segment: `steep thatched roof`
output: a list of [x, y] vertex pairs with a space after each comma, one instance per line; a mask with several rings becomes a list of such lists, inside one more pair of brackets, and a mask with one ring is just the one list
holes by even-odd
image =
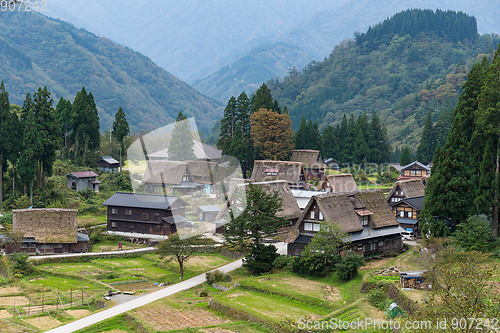
[[360, 215], [370, 215], [369, 227], [374, 229], [392, 226], [399, 226], [398, 222], [386, 200], [381, 190], [364, 190], [360, 191], [337, 193], [331, 193], [319, 196], [313, 196], [311, 200], [304, 210], [296, 225], [296, 230], [304, 219], [307, 220], [310, 207], [316, 204], [323, 215], [323, 219], [339, 223], [343, 231], [349, 233], [362, 231], [363, 227], [360, 220]]
[[324, 190], [327, 184], [330, 183], [331, 192], [334, 193], [346, 192], [355, 191], [359, 190], [359, 189], [352, 175], [353, 174], [337, 174], [333, 175], [327, 175], [326, 178], [320, 186], [320, 188]]
[[395, 192], [399, 186], [402, 190], [405, 198], [410, 198], [415, 197], [424, 196], [425, 187], [422, 179], [418, 178], [419, 179], [414, 179], [397, 181], [393, 186], [391, 190], [387, 196], [387, 200], [390, 200], [391, 197]]
[[306, 168], [310, 168], [323, 169], [327, 167], [322, 160], [321, 156], [320, 151], [314, 150], [293, 150], [291, 160], [295, 162], [299, 162], [303, 163]]
[[[300, 217], [301, 211], [286, 181], [282, 180], [275, 180], [277, 181], [257, 182], [252, 184], [261, 186], [266, 193], [271, 195], [277, 192], [279, 197], [282, 201], [282, 210], [275, 215], [287, 219], [295, 219]], [[222, 219], [224, 214], [228, 212], [228, 204], [236, 199], [237, 193], [241, 191], [232, 191], [229, 197], [221, 211], [216, 218], [216, 220]], [[240, 190], [247, 189], [250, 183], [245, 183], [243, 184], [238, 184], [237, 187]]]
[[188, 170], [192, 177], [193, 177], [193, 181], [198, 183], [205, 184], [210, 184], [213, 182], [217, 182], [217, 178], [221, 178], [216, 176], [217, 172], [216, 170], [217, 166], [217, 162], [211, 162], [199, 160], [194, 161], [188, 161]]
[[[290, 184], [297, 184], [301, 179], [301, 175], [305, 175], [303, 163], [299, 162], [283, 161], [257, 160], [254, 162], [254, 166], [251, 178], [251, 182], [257, 182], [277, 180], [284, 180]], [[276, 175], [269, 175], [271, 171], [275, 171]]]
[[148, 161], [146, 166], [146, 170], [142, 179], [143, 183], [157, 184], [178, 185], [181, 183], [184, 174], [185, 174], [188, 163], [175, 161], [163, 161], [160, 160], [156, 161]]

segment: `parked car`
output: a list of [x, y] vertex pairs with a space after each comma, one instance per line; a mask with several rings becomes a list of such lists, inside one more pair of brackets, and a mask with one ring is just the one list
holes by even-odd
[[402, 239], [405, 240], [411, 240], [415, 239], [415, 237], [412, 231], [403, 231], [405, 232], [401, 232]]

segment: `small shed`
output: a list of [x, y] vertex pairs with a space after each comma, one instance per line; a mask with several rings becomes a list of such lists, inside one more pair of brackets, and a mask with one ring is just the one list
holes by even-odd
[[336, 160], [333, 158], [328, 158], [328, 159], [324, 161], [324, 164], [328, 167], [326, 168], [336, 170], [340, 169], [340, 162]]
[[211, 222], [215, 221], [217, 216], [221, 210], [220, 206], [214, 205], [203, 205], [198, 207], [198, 213], [201, 221], [207, 222]]
[[118, 172], [119, 170], [119, 161], [110, 156], [104, 156], [96, 162], [98, 165], [99, 169], [105, 172]]
[[402, 287], [405, 288], [419, 288], [419, 287], [423, 282], [423, 277], [427, 270], [418, 270], [416, 271], [400, 271], [400, 283], [402, 283]]

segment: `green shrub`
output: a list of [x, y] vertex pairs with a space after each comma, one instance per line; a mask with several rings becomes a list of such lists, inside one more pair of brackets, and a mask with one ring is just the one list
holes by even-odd
[[243, 260], [243, 266], [250, 272], [256, 274], [261, 274], [270, 272], [273, 267], [273, 261], [280, 255], [276, 253], [277, 249], [274, 245], [269, 245], [257, 244], [252, 247], [251, 251]]
[[208, 284], [210, 284], [223, 281], [224, 282], [228, 282], [232, 281], [232, 277], [230, 274], [217, 270], [215, 270], [210, 272], [206, 272], [206, 279]]
[[341, 258], [340, 262], [336, 265], [335, 269], [339, 277], [344, 280], [349, 280], [356, 276], [357, 271], [360, 267], [366, 265], [362, 257], [363, 256], [358, 255], [354, 253], [348, 253], [343, 257]]
[[91, 233], [89, 237], [91, 244], [95, 244], [101, 242], [103, 238], [103, 236], [101, 230], [98, 228], [94, 228]]
[[291, 263], [291, 268], [292, 272], [303, 275], [318, 276], [325, 276], [329, 274], [334, 271], [336, 266], [340, 260], [340, 256], [337, 255], [333, 256], [328, 256], [325, 261], [325, 256], [320, 253], [310, 253], [312, 254], [305, 255], [301, 257], [294, 257]]
[[12, 266], [13, 273], [16, 277], [17, 274], [25, 275], [29, 275], [31, 273], [32, 269], [30, 264], [28, 260], [29, 256], [27, 253], [23, 252], [18, 252], [20, 253], [12, 253], [10, 256], [13, 263]]
[[209, 295], [208, 289], [202, 289], [204, 290], [200, 291], [199, 296], [202, 297], [208, 297]]
[[286, 255], [281, 255], [278, 257], [273, 261], [273, 265], [274, 267], [283, 269], [284, 268], [288, 268], [291, 264], [293, 260], [293, 257]]

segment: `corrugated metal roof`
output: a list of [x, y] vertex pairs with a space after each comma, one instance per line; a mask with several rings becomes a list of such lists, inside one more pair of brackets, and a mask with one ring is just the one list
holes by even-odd
[[79, 233], [78, 231], [77, 236], [77, 242], [90, 242], [89, 236], [87, 234]]
[[358, 241], [378, 238], [387, 236], [392, 235], [397, 235], [405, 231], [404, 229], [399, 226], [394, 226], [376, 229], [372, 229], [365, 226], [362, 231], [349, 234], [351, 241]]
[[64, 176], [72, 175], [78, 178], [83, 178], [98, 177], [99, 175], [92, 171], [81, 171], [77, 172], [72, 172]]
[[397, 218], [398, 222], [404, 224], [412, 224], [414, 225], [418, 223], [418, 220], [411, 219]]
[[129, 207], [145, 208], [158, 209], [165, 209], [169, 208], [172, 204], [178, 200], [181, 200], [185, 205], [189, 204], [177, 196], [169, 196], [149, 194], [136, 193], [128, 192], [117, 192], [102, 204], [104, 205], [110, 206]]
[[202, 205], [198, 208], [204, 212], [213, 212], [217, 211], [217, 212], [221, 211], [221, 208], [219, 206], [213, 205]]
[[119, 161], [118, 161], [112, 157], [110, 156], [105, 156], [103, 157], [96, 162], [100, 162], [101, 160], [106, 162], [110, 164], [119, 164]]

